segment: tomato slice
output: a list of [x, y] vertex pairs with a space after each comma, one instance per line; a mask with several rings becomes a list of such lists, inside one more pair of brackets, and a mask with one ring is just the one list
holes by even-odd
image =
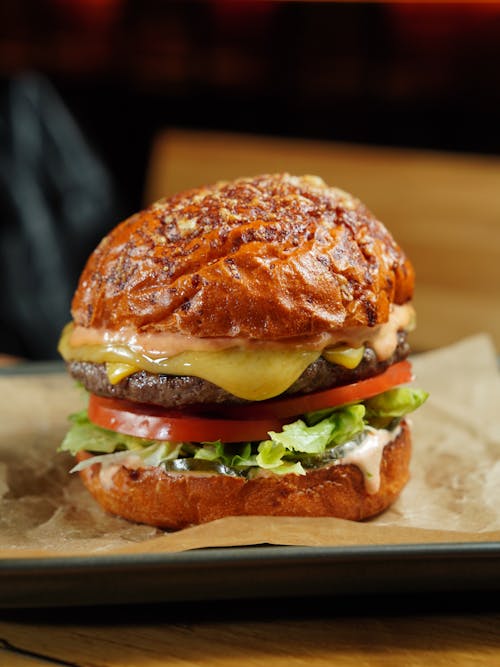
[[91, 394], [89, 399], [88, 414], [90, 421], [101, 427], [121, 433], [147, 439], [166, 440], [175, 442], [186, 441], [199, 442], [220, 440], [224, 442], [242, 442], [267, 439], [269, 431], [281, 431], [284, 421], [276, 418], [244, 420], [204, 417], [174, 410], [168, 410], [154, 405], [138, 404], [124, 400], [101, 397]]
[[169, 410], [153, 405], [136, 403], [125, 400], [101, 397], [91, 394], [88, 409], [89, 419], [98, 426], [124, 434], [147, 439], [198, 442], [207, 441], [242, 442], [268, 439], [269, 431], [280, 431], [289, 418], [308, 412], [327, 408], [365, 399], [412, 380], [411, 362], [403, 361], [389, 367], [386, 371], [374, 377], [347, 385], [306, 395], [279, 399], [239, 406], [224, 407], [224, 417], [205, 416], [177, 410]]
[[312, 411], [319, 410], [369, 398], [398, 385], [409, 382], [413, 379], [411, 363], [406, 360], [392, 365], [385, 371], [377, 376], [344, 386], [300, 396], [293, 396], [245, 405], [228, 407], [223, 410], [228, 417], [243, 419], [285, 418], [300, 415]]

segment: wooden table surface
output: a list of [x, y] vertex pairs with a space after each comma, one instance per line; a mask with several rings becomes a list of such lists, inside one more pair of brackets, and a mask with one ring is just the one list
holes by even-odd
[[434, 667], [500, 665], [500, 606], [488, 597], [450, 595], [421, 598], [404, 597], [393, 599], [347, 599], [260, 601], [176, 604], [132, 607], [3, 612], [0, 616], [0, 664], [6, 667], [37, 666], [58, 664], [86, 667], [157, 667], [165, 665], [200, 666], [244, 666], [265, 665], [280, 667], [306, 665], [318, 667], [419, 666]]
[[[418, 597], [397, 596], [393, 599], [369, 598], [208, 602], [84, 609], [0, 610], [0, 665], [7, 667], [54, 665], [72, 665], [80, 667], [191, 665], [345, 666], [500, 665], [500, 605], [497, 594], [465, 595], [428, 594]], [[285, 170], [295, 173], [313, 173], [359, 196], [389, 227], [413, 259], [417, 269], [419, 326], [413, 344], [422, 350], [444, 344], [478, 331], [489, 331], [500, 350], [500, 159], [492, 157], [452, 155], [306, 142], [170, 131], [159, 137], [153, 151], [146, 198], [149, 202], [164, 194], [223, 178]]]

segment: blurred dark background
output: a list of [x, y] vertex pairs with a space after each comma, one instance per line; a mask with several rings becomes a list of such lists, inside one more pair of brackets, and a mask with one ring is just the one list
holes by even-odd
[[0, 352], [33, 359], [55, 359], [58, 331], [69, 316], [69, 300], [85, 258], [102, 235], [121, 219], [144, 205], [145, 178], [152, 144], [157, 133], [165, 127], [214, 129], [282, 136], [491, 154], [500, 154], [500, 3], [413, 3], [259, 2], [216, 0], [201, 2], [171, 2], [156, 0], [3, 0], [0, 6], [0, 156], [1, 314]]

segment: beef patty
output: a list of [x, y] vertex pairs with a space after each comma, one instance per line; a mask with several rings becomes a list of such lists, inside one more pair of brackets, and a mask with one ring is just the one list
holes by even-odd
[[[73, 378], [82, 383], [87, 390], [97, 395], [159, 405], [168, 408], [184, 408], [188, 406], [202, 406], [206, 408], [223, 404], [232, 405], [250, 402], [237, 397], [210, 382], [197, 377], [152, 374], [145, 371], [139, 371], [123, 379], [114, 386], [109, 382], [105, 365], [88, 362], [74, 361], [68, 363], [68, 369]], [[305, 394], [351, 383], [377, 375], [390, 365], [407, 357], [410, 351], [405, 332], [399, 332], [397, 348], [389, 359], [380, 362], [372, 349], [366, 348], [361, 362], [356, 368], [351, 370], [337, 364], [333, 364], [321, 357], [307, 367], [303, 373], [284, 394]]]

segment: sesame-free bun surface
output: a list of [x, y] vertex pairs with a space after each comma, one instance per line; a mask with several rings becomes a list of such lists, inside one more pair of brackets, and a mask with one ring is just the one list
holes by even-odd
[[[332, 465], [309, 470], [306, 475], [263, 476], [247, 480], [243, 478], [217, 474], [205, 475], [166, 471], [158, 467], [130, 469], [120, 465], [113, 476], [105, 476], [105, 485], [101, 480], [99, 463], [80, 471], [84, 484], [103, 508], [109, 512], [129, 520], [175, 530], [229, 516], [255, 515], [268, 516], [333, 517], [358, 521], [377, 515], [392, 504], [408, 481], [411, 450], [411, 440], [409, 426], [403, 421], [401, 431], [397, 438], [384, 448], [380, 471], [381, 481], [379, 491], [371, 495], [367, 492], [362, 472], [356, 465]], [[89, 457], [90, 453], [83, 452], [77, 455], [79, 461]]]
[[238, 337], [269, 340], [331, 332], [348, 327], [373, 326], [387, 321], [391, 303], [403, 304], [413, 296], [414, 276], [411, 264], [386, 229], [360, 201], [312, 176], [295, 177], [285, 173], [240, 179], [191, 190], [160, 201], [121, 223], [106, 236], [88, 260], [73, 300], [72, 313], [76, 325], [114, 331], [124, 328], [142, 333], [172, 333], [203, 337]]

